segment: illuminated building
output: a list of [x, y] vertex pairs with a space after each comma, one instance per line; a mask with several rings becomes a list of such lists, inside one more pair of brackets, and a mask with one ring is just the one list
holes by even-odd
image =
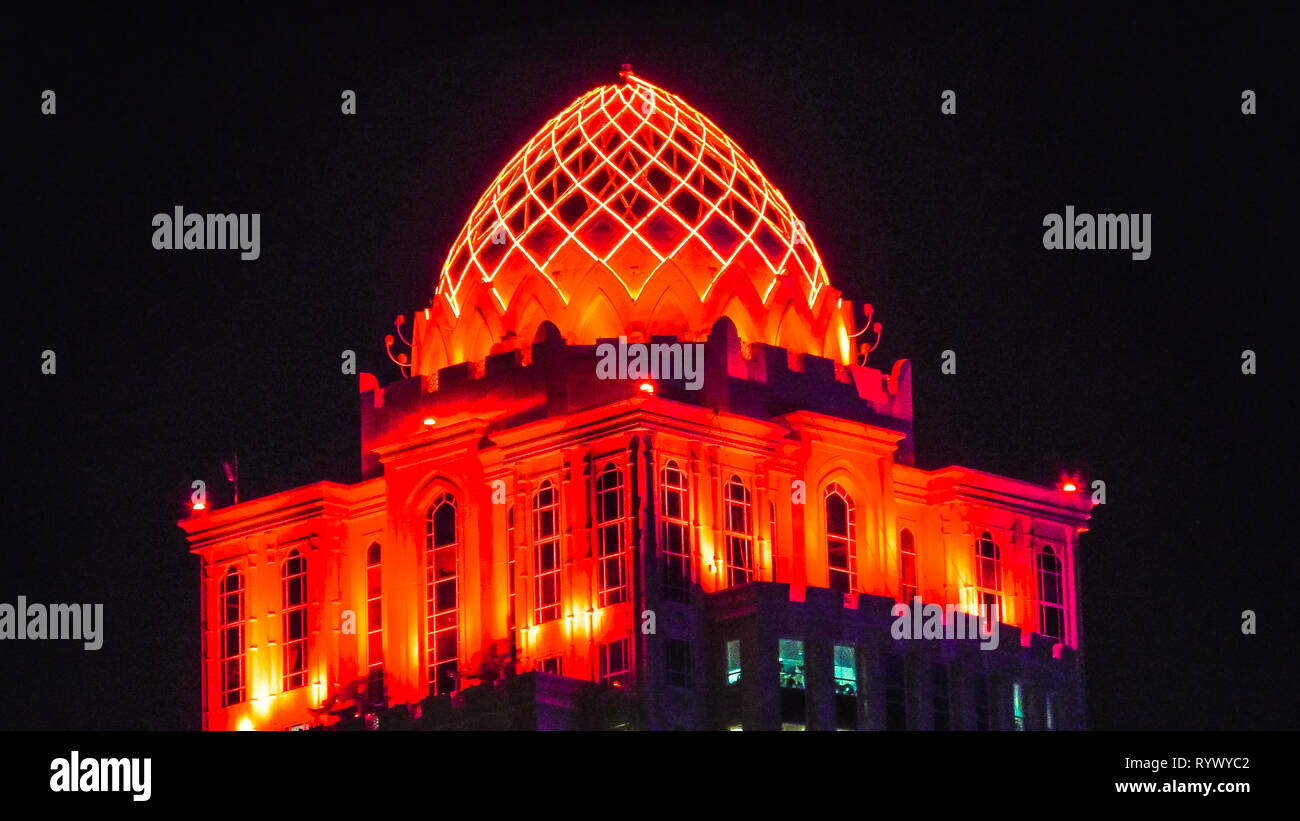
[[[417, 312], [403, 378], [386, 386], [362, 375], [362, 478], [357, 484], [320, 483], [193, 515], [181, 523], [202, 563], [204, 723], [210, 729], [316, 726], [742, 728], [1063, 728], [1084, 726], [1075, 552], [1090, 513], [1085, 495], [957, 467], [925, 472], [913, 465], [910, 363], [904, 360], [883, 371], [865, 364], [880, 325], [856, 326], [852, 303], [832, 286], [813, 241], [786, 201], [731, 139], [683, 101], [624, 70], [620, 83], [586, 93], [543, 127], [512, 159], [479, 201], [450, 251], [429, 307]], [[995, 651], [961, 639], [894, 640], [891, 608], [914, 597], [974, 614], [995, 603], [1001, 625]], [[683, 378], [599, 378], [600, 345], [626, 343], [703, 343], [698, 391]]]

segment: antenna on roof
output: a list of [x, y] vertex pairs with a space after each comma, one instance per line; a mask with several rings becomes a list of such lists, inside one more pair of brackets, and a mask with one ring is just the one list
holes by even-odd
[[238, 504], [239, 499], [238, 494], [238, 456], [236, 452], [233, 458], [233, 463], [228, 461], [223, 463], [223, 469], [227, 479], [234, 487], [234, 504]]

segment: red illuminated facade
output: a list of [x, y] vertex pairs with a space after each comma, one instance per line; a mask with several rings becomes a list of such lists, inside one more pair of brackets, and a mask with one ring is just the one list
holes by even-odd
[[[429, 307], [416, 313], [409, 364], [390, 386], [362, 375], [362, 479], [356, 484], [317, 483], [228, 507], [198, 511], [180, 523], [201, 560], [204, 727], [279, 729], [305, 726], [756, 729], [1051, 729], [1084, 727], [1076, 547], [1089, 515], [1085, 495], [957, 467], [928, 471], [913, 466], [910, 364], [868, 367], [850, 301], [832, 286], [812, 240], [784, 198], [730, 138], [682, 100], [624, 70], [620, 83], [586, 93], [540, 129], [481, 197], [450, 251]], [[892, 606], [915, 597], [972, 614], [996, 604], [999, 648], [953, 639], [899, 640], [891, 636]], [[700, 344], [698, 391], [681, 378], [601, 379], [598, 346], [621, 338], [632, 343]]]

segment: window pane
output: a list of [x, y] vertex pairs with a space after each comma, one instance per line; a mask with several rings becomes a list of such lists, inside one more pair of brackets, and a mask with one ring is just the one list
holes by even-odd
[[784, 688], [804, 689], [804, 663], [803, 644], [802, 640], [781, 639], [779, 643], [780, 686]]
[[833, 670], [836, 693], [844, 695], [854, 695], [858, 692], [856, 670], [856, 661], [854, 648], [850, 646], [836, 645], [834, 649], [834, 666]]
[[738, 683], [741, 675], [741, 657], [740, 644], [739, 640], [728, 640], [726, 643], [727, 665], [727, 682], [729, 685]]

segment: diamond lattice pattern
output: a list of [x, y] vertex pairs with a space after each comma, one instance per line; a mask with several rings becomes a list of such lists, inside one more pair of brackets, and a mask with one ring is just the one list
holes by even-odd
[[652, 271], [643, 271], [639, 281], [621, 263], [633, 252], [660, 265], [687, 249], [713, 259], [700, 296], [703, 300], [722, 273], [737, 264], [770, 281], [756, 285], [769, 291], [778, 276], [796, 276], [810, 306], [828, 278], [811, 239], [785, 199], [744, 152], [710, 120], [677, 97], [628, 73], [624, 85], [599, 87], [584, 95], [550, 121], [511, 159], [474, 208], [445, 263], [437, 290], [459, 315], [458, 296], [473, 282], [493, 283], [501, 272], [521, 266], [545, 277], [567, 303], [569, 298], [548, 271], [556, 254], [571, 243], [608, 268], [634, 299]]

